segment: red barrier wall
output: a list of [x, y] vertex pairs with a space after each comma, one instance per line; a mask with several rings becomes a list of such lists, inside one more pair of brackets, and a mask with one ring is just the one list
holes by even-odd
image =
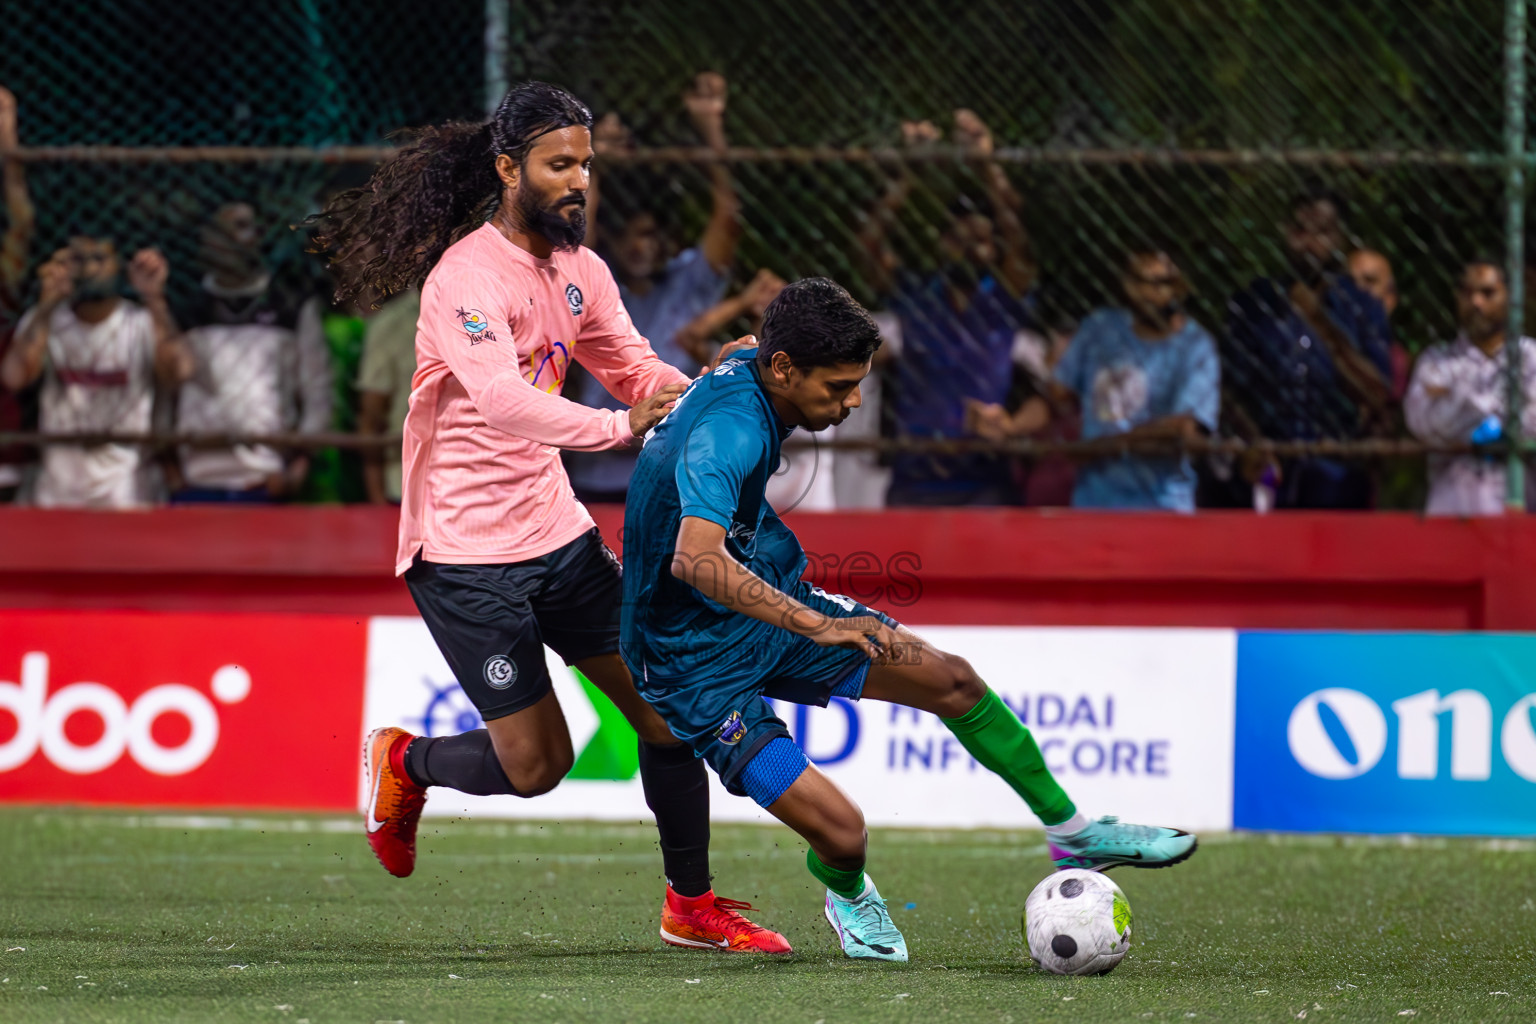
[[[795, 514], [790, 520], [812, 558], [812, 574], [824, 587], [871, 601], [913, 623], [1206, 626], [1254, 628], [1536, 629], [1536, 519], [1526, 517], [1480, 520], [1430, 520], [1399, 514], [1291, 514], [1207, 513], [1195, 517], [1001, 509]], [[370, 507], [174, 508], [135, 513], [92, 513], [0, 507], [0, 608], [115, 608], [171, 610], [409, 614], [415, 611], [403, 584], [392, 576], [396, 511]], [[593, 509], [611, 545], [620, 546], [621, 509]]]

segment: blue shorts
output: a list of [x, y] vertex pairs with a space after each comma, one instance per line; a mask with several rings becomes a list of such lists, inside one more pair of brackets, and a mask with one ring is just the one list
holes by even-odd
[[[870, 664], [868, 657], [856, 648], [817, 645], [810, 639], [762, 622], [749, 635], [704, 661], [692, 656], [678, 661], [689, 666], [683, 675], [669, 673], [669, 659], [652, 649], [630, 666], [640, 693], [666, 721], [671, 731], [707, 760], [729, 792], [749, 796], [739, 777], [747, 764], [776, 737], [790, 737], [786, 724], [774, 715], [764, 697], [825, 707], [833, 696], [859, 699]], [[876, 617], [894, 626], [894, 620], [847, 597], [829, 594], [801, 580], [789, 594], [810, 608], [836, 618]]]

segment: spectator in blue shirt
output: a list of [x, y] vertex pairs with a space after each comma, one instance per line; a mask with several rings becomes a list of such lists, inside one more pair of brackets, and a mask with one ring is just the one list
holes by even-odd
[[[872, 280], [885, 305], [900, 321], [902, 348], [894, 367], [893, 419], [899, 438], [950, 439], [964, 437], [966, 400], [1001, 403], [1013, 382], [1013, 353], [1019, 331], [1034, 324], [1028, 306], [1037, 272], [1021, 217], [1022, 200], [993, 156], [993, 141], [989, 129], [974, 112], [962, 109], [955, 112], [954, 142], [968, 154], [986, 195], [980, 203], [963, 195], [952, 204], [938, 246], [939, 267], [923, 273], [903, 268], [893, 244], [900, 210], [912, 189], [911, 178], [897, 179], [866, 221], [862, 234]], [[945, 456], [906, 454], [894, 458], [888, 505], [980, 505], [1017, 503], [1008, 460], [992, 455]], [[920, 148], [938, 140], [938, 130], [926, 120], [902, 125], [907, 145]]]
[[[1207, 331], [1184, 312], [1185, 282], [1175, 262], [1160, 247], [1145, 245], [1133, 248], [1126, 257], [1121, 281], [1127, 309], [1099, 309], [1084, 320], [1054, 372], [1051, 399], [1033, 397], [1010, 416], [1000, 404], [971, 403], [967, 414], [972, 432], [995, 440], [1037, 432], [1050, 422], [1054, 412], [1070, 404], [1081, 407], [1082, 438], [1162, 439], [1171, 443], [1203, 436], [1215, 429], [1219, 411], [1220, 373], [1216, 345]], [[1196, 477], [1187, 455], [1122, 453], [1086, 463], [1078, 469], [1072, 500], [1073, 507], [1194, 511]]]
[[[1234, 423], [1249, 436], [1280, 440], [1356, 439], [1390, 432], [1393, 414], [1390, 332], [1381, 303], [1357, 285], [1344, 268], [1344, 202], [1331, 192], [1314, 188], [1293, 201], [1284, 234], [1291, 265], [1289, 276], [1259, 279], [1230, 301], [1226, 366]], [[1288, 459], [1267, 467], [1279, 475], [1274, 505], [1281, 508], [1370, 508], [1374, 500], [1370, 476], [1360, 464], [1322, 458]], [[1252, 481], [1266, 466], [1254, 463], [1245, 467]]]
[[[741, 231], [738, 200], [729, 170], [723, 163], [710, 164], [712, 215], [697, 244], [671, 256], [658, 216], [646, 210], [631, 212], [600, 248], [613, 271], [623, 303], [637, 329], [663, 360], [692, 375], [709, 359], [709, 341], [734, 319], [765, 307], [783, 283], [767, 271], [738, 296], [724, 298]], [[566, 464], [576, 495], [589, 502], [623, 502], [637, 455], [631, 452], [566, 453]], [[700, 73], [684, 96], [685, 105], [706, 147], [723, 151], [727, 145], [723, 124], [727, 92], [726, 80], [715, 72]], [[618, 409], [625, 407], [589, 375], [575, 373], [568, 396], [591, 407]], [[628, 133], [615, 114], [608, 114], [594, 129], [594, 148], [599, 156], [614, 153], [628, 144]], [[595, 244], [598, 221], [598, 179], [594, 173], [587, 200], [588, 245]]]

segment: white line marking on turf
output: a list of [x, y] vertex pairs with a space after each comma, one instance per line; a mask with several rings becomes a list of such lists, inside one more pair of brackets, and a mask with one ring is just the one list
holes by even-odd
[[[362, 830], [362, 816], [285, 818], [207, 814], [134, 814], [38, 812], [31, 817], [37, 822], [96, 827], [289, 833], [349, 834]], [[1434, 850], [1470, 848], [1489, 852], [1536, 853], [1536, 840], [1519, 838], [1211, 832], [1200, 835], [1202, 845], [1258, 843], [1298, 847], [1373, 846]], [[653, 823], [528, 821], [440, 818], [422, 829], [421, 839], [455, 835], [552, 839], [567, 842], [574, 838], [610, 838], [655, 837]], [[946, 845], [950, 854], [985, 856], [1033, 857], [1046, 848], [1042, 845], [1021, 845], [1019, 840], [1037, 837], [1035, 830], [880, 829], [883, 845]], [[739, 826], [766, 832], [778, 826], [748, 824]]]

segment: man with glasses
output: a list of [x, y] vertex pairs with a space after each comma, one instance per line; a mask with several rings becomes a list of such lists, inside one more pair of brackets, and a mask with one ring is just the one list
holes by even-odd
[[[1196, 438], [1215, 429], [1219, 410], [1220, 370], [1215, 344], [1208, 332], [1184, 312], [1185, 282], [1173, 259], [1157, 246], [1141, 245], [1128, 252], [1121, 277], [1126, 309], [1100, 309], [1085, 319], [1054, 371], [1050, 398], [1033, 397], [1011, 416], [998, 404], [970, 403], [968, 418], [972, 432], [997, 440], [1036, 433], [1074, 402], [1082, 408], [1082, 438], [1162, 439], [1170, 443]], [[1072, 498], [1073, 507], [1194, 511], [1196, 476], [1187, 455], [1122, 453], [1087, 462], [1079, 468]]]

